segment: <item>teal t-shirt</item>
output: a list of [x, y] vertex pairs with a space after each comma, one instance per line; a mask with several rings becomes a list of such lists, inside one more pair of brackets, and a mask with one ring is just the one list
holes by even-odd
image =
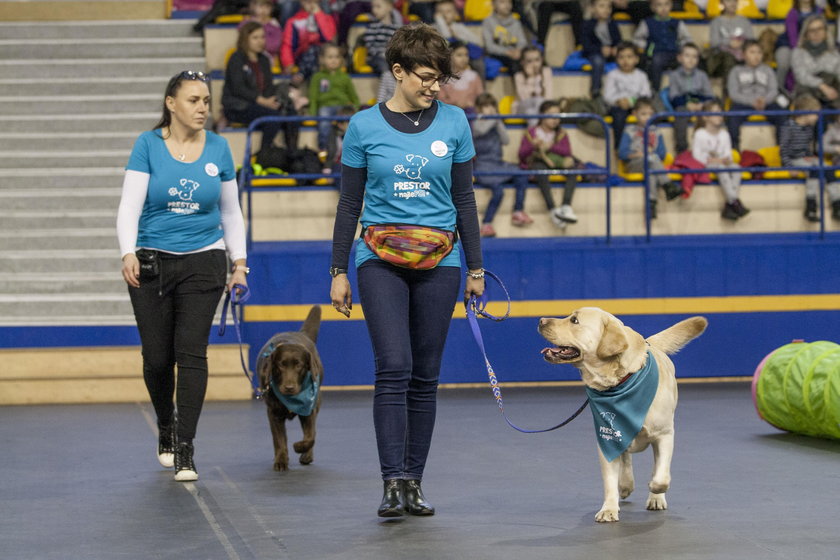
[[142, 133], [136, 141], [128, 162], [126, 169], [146, 173], [150, 175], [147, 195], [139, 222], [137, 246], [178, 253], [192, 252], [212, 244], [223, 236], [219, 204], [222, 182], [236, 179], [233, 159], [227, 140], [209, 131], [205, 131], [205, 145], [201, 156], [194, 162], [181, 162], [170, 154], [161, 135], [160, 128]]
[[[464, 163], [475, 156], [470, 128], [463, 109], [437, 101], [438, 110], [432, 123], [426, 130], [418, 133], [402, 133], [387, 123], [378, 105], [356, 113], [351, 119], [342, 147], [342, 164], [356, 168], [367, 168], [367, 181], [365, 186], [364, 207], [360, 220], [363, 228], [372, 225], [394, 223], [426, 226], [455, 231], [457, 216], [451, 193], [451, 171], [453, 163]], [[359, 238], [356, 248], [356, 267], [377, 256]], [[460, 267], [460, 255], [457, 247], [438, 265]]]

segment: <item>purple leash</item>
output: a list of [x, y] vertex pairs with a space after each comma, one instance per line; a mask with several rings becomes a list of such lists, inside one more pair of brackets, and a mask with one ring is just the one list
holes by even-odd
[[229, 306], [233, 323], [239, 344], [239, 349], [240, 359], [244, 374], [249, 381], [254, 391], [254, 396], [258, 399], [262, 397], [262, 392], [258, 386], [256, 377], [249, 375], [243, 352], [243, 345], [241, 333], [239, 325], [242, 318], [242, 313], [241, 308], [237, 314], [237, 308], [239, 307], [249, 299], [250, 295], [248, 287], [241, 284], [234, 284], [233, 289], [227, 293], [223, 305], [218, 333], [221, 336], [225, 335], [227, 311]]
[[487, 290], [480, 296], [472, 295], [466, 305], [466, 314], [470, 327], [484, 359], [489, 379], [490, 387], [499, 408], [507, 424], [516, 430], [525, 433], [541, 433], [555, 430], [566, 425], [576, 418], [588, 406], [588, 398], [584, 402], [582, 406], [567, 419], [560, 423], [547, 429], [531, 430], [518, 427], [508, 418], [504, 408], [501, 391], [497, 378], [486, 352], [484, 343], [478, 323], [477, 316], [481, 316], [497, 322], [501, 322], [510, 316], [511, 300], [508, 291], [497, 275], [485, 269], [484, 274], [492, 279], [503, 289], [507, 302], [507, 312], [501, 317], [494, 316], [485, 310], [488, 302], [487, 295]]

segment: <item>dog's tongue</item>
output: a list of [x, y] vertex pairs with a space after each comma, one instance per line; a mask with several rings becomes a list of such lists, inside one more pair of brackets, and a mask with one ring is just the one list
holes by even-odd
[[550, 353], [552, 353], [557, 351], [560, 349], [556, 348], [547, 347], [543, 349], [539, 352], [543, 355]]

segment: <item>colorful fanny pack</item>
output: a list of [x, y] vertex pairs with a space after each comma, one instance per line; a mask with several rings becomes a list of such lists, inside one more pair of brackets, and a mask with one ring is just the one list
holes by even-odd
[[452, 251], [456, 237], [455, 232], [430, 227], [401, 224], [382, 224], [368, 226], [364, 231], [363, 236], [364, 242], [379, 258], [394, 265], [410, 269], [423, 270], [434, 268]]

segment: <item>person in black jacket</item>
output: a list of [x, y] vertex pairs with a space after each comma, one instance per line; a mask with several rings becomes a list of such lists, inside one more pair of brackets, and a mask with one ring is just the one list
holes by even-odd
[[[261, 24], [252, 21], [244, 24], [239, 30], [237, 49], [231, 56], [226, 67], [222, 102], [224, 115], [231, 122], [247, 124], [260, 117], [297, 115], [293, 105], [287, 95], [279, 94], [278, 87], [274, 85], [270, 58], [264, 53], [265, 43], [265, 34]], [[299, 125], [295, 122], [272, 122], [261, 125], [262, 136], [261, 148], [271, 145], [277, 133], [283, 128], [286, 148], [297, 149], [297, 138]]]
[[592, 67], [591, 82], [591, 95], [593, 99], [600, 95], [602, 80], [606, 63], [615, 59], [617, 46], [621, 40], [621, 36], [617, 24], [612, 18], [612, 5], [611, 0], [594, 0], [592, 7], [592, 17], [584, 21], [580, 34], [584, 56], [590, 63]]

